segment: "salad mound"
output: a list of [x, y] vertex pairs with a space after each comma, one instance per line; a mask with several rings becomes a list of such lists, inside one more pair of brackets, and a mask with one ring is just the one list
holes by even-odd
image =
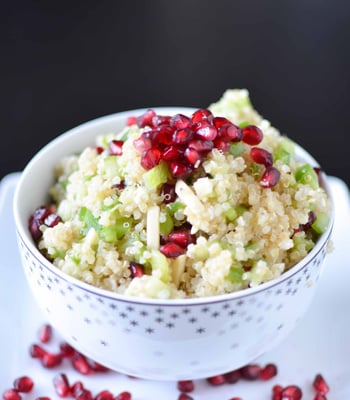
[[29, 229], [40, 250], [57, 268], [89, 284], [125, 295], [163, 299], [168, 298], [202, 297], [227, 293], [254, 286], [278, 277], [307, 255], [329, 224], [329, 198], [319, 183], [320, 170], [296, 158], [293, 141], [283, 136], [253, 109], [247, 90], [227, 90], [221, 99], [206, 109], [198, 109], [191, 115], [159, 115], [152, 109], [142, 115], [129, 117], [124, 129], [97, 137], [94, 145], [61, 160], [55, 169], [55, 184], [50, 190], [52, 203], [35, 209], [29, 221]]

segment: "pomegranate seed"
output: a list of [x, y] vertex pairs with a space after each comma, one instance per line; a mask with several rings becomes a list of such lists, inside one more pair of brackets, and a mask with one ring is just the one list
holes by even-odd
[[51, 398], [49, 397], [43, 396], [39, 396], [41, 397], [38, 397], [34, 400], [51, 400]]
[[111, 155], [115, 155], [118, 156], [122, 155], [123, 152], [122, 149], [124, 142], [121, 140], [112, 140], [109, 144], [109, 151]]
[[219, 138], [217, 137], [214, 141], [214, 147], [222, 151], [222, 152], [226, 152], [230, 149], [230, 145], [229, 142], [226, 141], [221, 138]]
[[242, 400], [242, 398], [238, 397], [234, 397], [232, 398], [228, 399], [230, 400]]
[[76, 352], [76, 351], [71, 345], [66, 342], [63, 342], [59, 344], [60, 349], [60, 353], [63, 358], [72, 358]]
[[207, 378], [207, 382], [211, 385], [214, 386], [218, 386], [224, 384], [226, 382], [225, 377], [224, 375], [218, 375], [211, 377]]
[[94, 400], [114, 400], [114, 396], [110, 391], [106, 390], [104, 390], [97, 394], [94, 398]]
[[169, 258], [175, 258], [183, 254], [184, 253], [184, 249], [175, 243], [167, 243], [161, 246], [160, 247], [160, 252]]
[[251, 125], [245, 126], [247, 127], [242, 128], [242, 141], [246, 143], [253, 146], [253, 145], [257, 145], [261, 142], [263, 138], [263, 134], [261, 130], [257, 126]]
[[218, 116], [220, 117], [214, 117], [212, 123], [213, 121], [213, 125], [218, 129], [222, 126], [224, 125], [231, 124], [231, 123], [227, 118]]
[[29, 393], [32, 389], [34, 385], [34, 384], [33, 380], [29, 377], [28, 376], [24, 376], [19, 378], [18, 378], [14, 381], [13, 388], [19, 392], [25, 393]]
[[181, 144], [188, 143], [193, 137], [193, 131], [189, 128], [182, 128], [184, 129], [179, 129], [174, 132], [173, 137], [173, 142], [175, 142], [177, 144]]
[[108, 372], [109, 370], [110, 369], [101, 364], [93, 360], [89, 359], [87, 359], [88, 362], [91, 368], [94, 372]]
[[238, 368], [238, 370], [234, 370], [224, 374], [225, 381], [232, 384], [238, 382], [241, 378], [241, 372]]
[[57, 225], [61, 220], [61, 219], [58, 215], [54, 214], [51, 214], [45, 218], [44, 223], [45, 225], [49, 227], [53, 227]]
[[62, 356], [59, 352], [58, 354], [53, 353], [49, 353], [47, 351], [41, 359], [42, 365], [47, 368], [53, 368], [61, 364], [62, 362]]
[[86, 357], [83, 354], [76, 352], [72, 359], [72, 365], [76, 371], [77, 370], [80, 373], [84, 375], [87, 375], [91, 373], [92, 371], [92, 369], [88, 362]]
[[243, 135], [242, 130], [238, 128], [238, 127], [231, 123], [227, 123], [229, 124], [222, 125], [219, 129], [218, 134], [220, 138], [226, 141], [234, 142], [238, 142], [242, 140]]
[[143, 265], [140, 264], [135, 262], [130, 262], [129, 267], [129, 269], [131, 273], [131, 277], [133, 278], [138, 277], [142, 277], [144, 274], [144, 269]]
[[148, 138], [141, 135], [141, 136], [133, 141], [133, 144], [135, 148], [138, 152], [142, 153], [147, 150], [149, 150], [152, 146], [152, 144], [151, 139]]
[[205, 141], [201, 140], [197, 139], [199, 140], [194, 140], [189, 143], [188, 147], [198, 151], [200, 153], [207, 153], [213, 149], [214, 145], [215, 144], [211, 141]]
[[153, 119], [156, 115], [155, 111], [150, 109], [149, 109], [142, 115], [136, 118], [138, 119], [136, 120], [139, 127], [144, 128], [142, 127], [148, 126], [153, 127]]
[[177, 160], [181, 157], [183, 156], [184, 152], [182, 148], [177, 146], [172, 145], [165, 148], [161, 156], [163, 160], [168, 161], [173, 161]]
[[127, 391], [126, 391], [119, 393], [115, 398], [114, 400], [131, 400], [132, 398], [131, 393]]
[[137, 118], [134, 116], [129, 116], [127, 119], [126, 125], [129, 126], [135, 125], [137, 122]]
[[92, 395], [91, 391], [84, 389], [83, 391], [79, 392], [75, 398], [75, 400], [94, 400]]
[[194, 400], [193, 397], [192, 397], [185, 393], [181, 393], [180, 395], [179, 393], [178, 400]]
[[40, 230], [40, 225], [46, 224], [46, 225], [51, 227], [57, 224], [61, 219], [55, 213], [55, 208], [50, 205], [46, 206], [42, 206], [36, 209], [33, 214], [29, 217], [28, 227], [33, 239], [36, 241], [40, 240], [42, 233]]
[[191, 380], [182, 380], [177, 382], [177, 387], [179, 390], [179, 391], [187, 393], [192, 392], [194, 389], [194, 382]]
[[141, 162], [142, 167], [147, 170], [149, 170], [156, 166], [159, 162], [161, 158], [161, 153], [159, 149], [155, 148], [150, 148], [152, 149], [147, 150], [142, 153]]
[[272, 400], [282, 400], [282, 396], [283, 388], [281, 385], [274, 385], [272, 389]]
[[206, 109], [198, 109], [200, 110], [196, 110], [192, 115], [191, 119], [193, 123], [195, 123], [200, 122], [204, 120], [209, 120], [207, 121], [212, 122], [213, 120], [213, 115], [210, 110]]
[[155, 143], [160, 144], [169, 145], [173, 144], [173, 136], [174, 130], [172, 127], [168, 126], [160, 126], [155, 129], [155, 130], [150, 132], [146, 132], [149, 136], [152, 142]]
[[302, 397], [302, 392], [300, 388], [298, 386], [294, 385], [290, 385], [282, 389], [282, 395], [281, 399], [284, 400], [300, 400]]
[[184, 155], [190, 164], [191, 164], [195, 167], [198, 167], [200, 163], [202, 160], [202, 155], [196, 150], [192, 148], [189, 147], [185, 150]]
[[104, 148], [100, 146], [96, 146], [98, 147], [95, 147], [95, 152], [96, 150], [97, 154], [99, 154], [103, 153], [104, 149]]
[[71, 386], [71, 392], [74, 397], [77, 397], [79, 394], [80, 393], [84, 391], [85, 389], [82, 382], [78, 381]]
[[323, 376], [321, 374], [317, 374], [314, 379], [313, 384], [313, 386], [317, 393], [322, 394], [327, 394], [329, 391], [329, 387]]
[[32, 358], [37, 358], [41, 359], [47, 354], [46, 350], [43, 349], [40, 345], [36, 344], [32, 344], [30, 347], [30, 354]]
[[265, 381], [271, 379], [277, 375], [277, 368], [275, 364], [268, 364], [260, 370], [260, 379]]
[[155, 115], [152, 119], [152, 125], [156, 127], [164, 125], [171, 125], [171, 118], [173, 118], [169, 116], [165, 116]]
[[185, 228], [179, 228], [168, 235], [164, 237], [164, 241], [167, 242], [171, 242], [176, 244], [183, 248], [187, 248], [188, 245], [195, 242], [195, 236], [191, 234], [189, 229]]
[[10, 390], [6, 390], [3, 394], [3, 400], [22, 400], [22, 396], [14, 389], [8, 389]]
[[209, 141], [213, 141], [216, 137], [218, 133], [217, 129], [207, 121], [201, 121], [196, 123], [193, 127], [195, 133], [203, 139]]
[[68, 379], [65, 373], [60, 373], [53, 378], [53, 384], [57, 394], [61, 397], [67, 397], [71, 395], [71, 391]]
[[173, 177], [178, 179], [182, 179], [186, 178], [190, 176], [193, 170], [191, 167], [180, 162], [172, 162], [169, 167], [171, 173]]
[[47, 343], [51, 340], [52, 336], [52, 327], [48, 324], [46, 324], [42, 326], [39, 332], [39, 340], [43, 343]]
[[271, 153], [266, 150], [262, 148], [257, 147], [253, 147], [250, 151], [250, 156], [253, 161], [266, 167], [268, 167], [272, 166], [273, 162], [273, 157]]
[[326, 396], [325, 394], [317, 393], [316, 393], [313, 399], [314, 400], [327, 400]]
[[170, 125], [173, 126], [178, 129], [182, 129], [186, 128], [190, 125], [191, 121], [187, 116], [181, 114], [177, 114], [173, 116], [170, 121]]
[[166, 204], [171, 203], [175, 201], [177, 196], [175, 190], [175, 185], [173, 184], [166, 183], [162, 185], [161, 190], [161, 194], [164, 198], [162, 202]]
[[278, 183], [280, 177], [280, 173], [279, 170], [272, 166], [266, 168], [261, 178], [260, 179], [260, 185], [265, 188], [270, 188], [274, 186]]
[[259, 379], [261, 368], [259, 365], [255, 364], [250, 364], [245, 366], [240, 369], [241, 377], [246, 380], [250, 380], [250, 381]]

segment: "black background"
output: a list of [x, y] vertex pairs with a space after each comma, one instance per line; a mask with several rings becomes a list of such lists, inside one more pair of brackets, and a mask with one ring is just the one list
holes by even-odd
[[338, 176], [350, 184], [349, 123], [350, 1], [303, 0], [237, 1], [182, 0], [134, 1], [28, 1], [2, 2], [0, 17], [1, 141], [0, 178], [9, 172], [21, 170], [37, 150], [54, 137], [76, 125], [98, 116], [133, 108], [167, 105], [205, 106], [218, 99], [226, 88], [247, 88], [258, 111], [284, 133], [298, 142], [311, 152], [329, 174]]

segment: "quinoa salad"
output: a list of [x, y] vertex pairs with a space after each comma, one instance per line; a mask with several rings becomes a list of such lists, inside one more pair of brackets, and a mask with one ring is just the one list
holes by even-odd
[[278, 131], [252, 107], [247, 89], [230, 89], [225, 92], [220, 100], [205, 109], [198, 109], [190, 115], [159, 115], [153, 110], [127, 118], [124, 130], [96, 137], [96, 143], [76, 154], [68, 155], [58, 163], [54, 172], [55, 181], [49, 192], [52, 203], [36, 208], [29, 220], [29, 230], [39, 249], [57, 268], [86, 283], [121, 294], [132, 296], [163, 299], [201, 297], [224, 294], [259, 285], [278, 277], [306, 256], [329, 224], [330, 203], [327, 194], [320, 184], [320, 169], [295, 158], [294, 143]]

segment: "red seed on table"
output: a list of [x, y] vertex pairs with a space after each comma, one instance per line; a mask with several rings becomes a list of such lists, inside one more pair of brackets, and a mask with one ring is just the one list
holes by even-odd
[[92, 369], [88, 362], [86, 357], [83, 354], [76, 352], [76, 354], [72, 357], [71, 362], [74, 369], [80, 373], [84, 375], [88, 375], [88, 374], [92, 373]]
[[211, 385], [214, 386], [218, 386], [224, 384], [226, 382], [225, 377], [224, 375], [218, 375], [211, 377], [207, 378], [207, 382]]
[[193, 397], [192, 397], [185, 393], [181, 393], [178, 397], [178, 400], [194, 400]]
[[32, 358], [37, 358], [42, 359], [46, 353], [48, 352], [39, 345], [37, 344], [32, 344], [30, 347], [29, 351]]
[[114, 396], [110, 391], [106, 390], [104, 390], [97, 394], [94, 398], [94, 400], [114, 400]]
[[281, 385], [274, 385], [272, 389], [272, 400], [282, 400], [282, 396], [283, 388]]
[[114, 400], [131, 400], [132, 398], [132, 396], [130, 392], [126, 391], [119, 393], [115, 398]]
[[60, 353], [62, 357], [67, 358], [72, 358], [76, 352], [76, 351], [71, 345], [66, 342], [61, 342], [59, 346], [60, 348]]
[[275, 364], [271, 364], [271, 363], [263, 367], [260, 371], [260, 376], [259, 374], [260, 379], [265, 381], [271, 379], [277, 375], [277, 368]]
[[101, 364], [95, 361], [88, 358], [87, 360], [91, 368], [94, 372], [108, 372], [109, 370], [110, 369]]
[[44, 324], [40, 329], [39, 334], [39, 339], [41, 342], [42, 343], [47, 343], [51, 340], [52, 336], [52, 329], [51, 325], [47, 324]]
[[32, 379], [30, 377], [26, 376], [23, 376], [18, 378], [14, 381], [13, 388], [19, 392], [25, 393], [29, 393], [32, 389], [34, 385], [34, 383]]
[[241, 378], [241, 371], [238, 369], [237, 369], [224, 374], [225, 380], [228, 383], [232, 384], [238, 382]]
[[71, 387], [71, 392], [74, 397], [77, 397], [79, 394], [80, 393], [84, 391], [85, 389], [82, 382], [80, 381], [76, 381]]
[[240, 369], [241, 377], [246, 380], [250, 380], [251, 381], [259, 379], [260, 375], [261, 367], [257, 364], [250, 364], [245, 366]]
[[71, 395], [71, 391], [68, 379], [65, 373], [60, 373], [53, 378], [53, 383], [56, 393], [61, 397], [67, 397]]
[[314, 400], [327, 400], [327, 398], [325, 394], [317, 393], [316, 393], [313, 399]]
[[53, 368], [61, 364], [63, 359], [61, 353], [50, 353], [46, 352], [41, 359], [42, 365], [47, 368]]
[[38, 397], [34, 400], [51, 400], [51, 398], [49, 397], [43, 396], [39, 396], [41, 397]]
[[317, 393], [322, 394], [327, 394], [329, 391], [329, 387], [323, 376], [321, 374], [317, 374], [314, 379], [313, 384], [313, 386]]
[[188, 393], [193, 391], [195, 387], [194, 388], [194, 384], [193, 380], [181, 380], [177, 382], [177, 387], [179, 391], [183, 392]]
[[22, 400], [22, 396], [14, 389], [8, 389], [10, 390], [6, 390], [3, 394], [3, 400]]
[[291, 385], [284, 387], [282, 391], [282, 400], [301, 400], [302, 396], [302, 392], [300, 388], [298, 386], [294, 385]]

